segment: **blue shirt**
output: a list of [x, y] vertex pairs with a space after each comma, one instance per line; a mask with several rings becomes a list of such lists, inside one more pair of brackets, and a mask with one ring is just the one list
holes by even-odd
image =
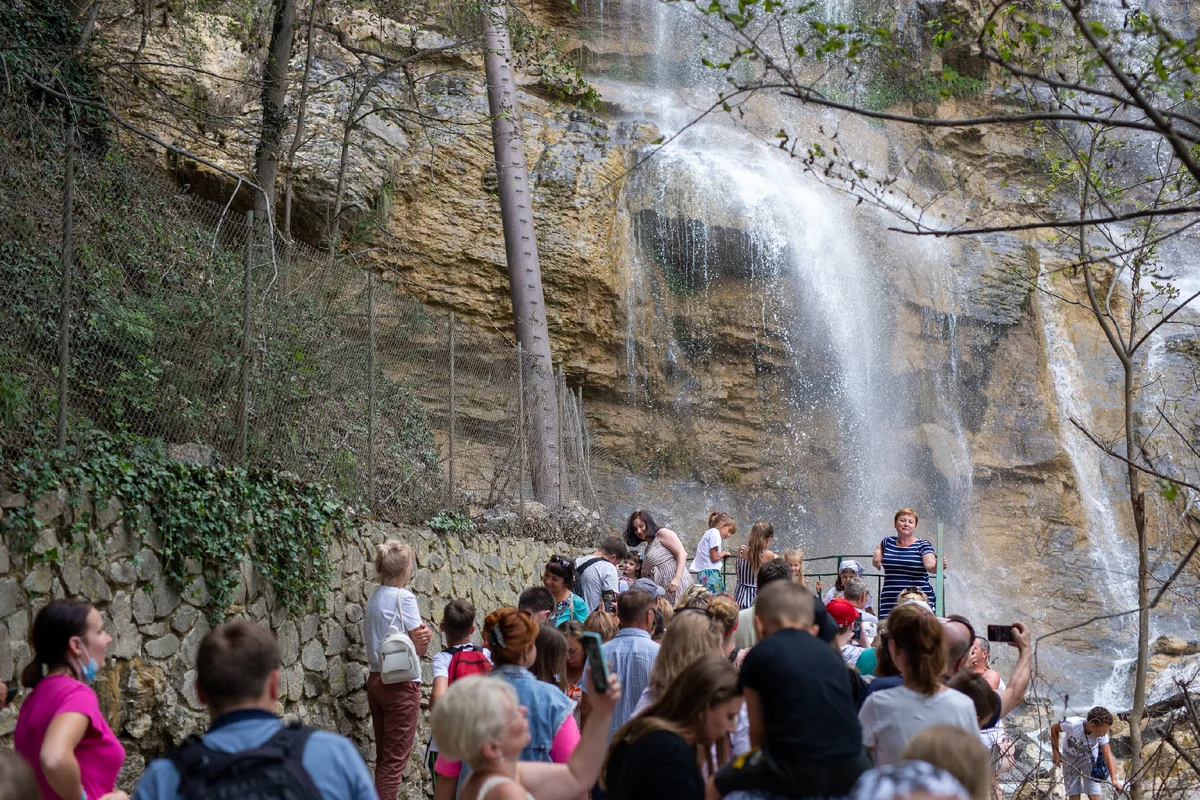
[[[617, 675], [621, 684], [621, 698], [614, 709], [608, 736], [609, 743], [618, 729], [631, 719], [638, 701], [649, 683], [650, 675], [659, 647], [645, 630], [634, 628], [621, 628], [610, 642], [603, 645], [603, 653], [611, 671]], [[591, 686], [590, 670], [585, 670], [584, 691], [588, 692]]]
[[[324, 800], [378, 800], [371, 775], [358, 751], [348, 738], [318, 729], [311, 734], [302, 757], [302, 765], [312, 778]], [[263, 744], [281, 728], [283, 723], [275, 714], [259, 709], [246, 709], [229, 712], [217, 718], [202, 739], [207, 747], [221, 752], [232, 753], [257, 747]], [[170, 759], [160, 758], [151, 762], [144, 772], [133, 795], [133, 800], [174, 800], [179, 797], [179, 773]]]

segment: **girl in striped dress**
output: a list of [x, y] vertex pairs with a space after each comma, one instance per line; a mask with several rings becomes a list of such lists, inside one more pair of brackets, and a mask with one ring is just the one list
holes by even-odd
[[908, 587], [914, 587], [925, 593], [932, 608], [936, 608], [936, 599], [929, 575], [936, 572], [936, 552], [930, 542], [914, 536], [918, 520], [916, 512], [904, 507], [893, 516], [896, 535], [884, 538], [873, 554], [872, 562], [875, 568], [884, 570], [884, 580], [879, 599], [879, 617], [882, 622], [896, 604], [899, 594]]
[[772, 524], [760, 519], [751, 528], [747, 545], [741, 548], [735, 564], [737, 582], [735, 592], [735, 599], [740, 609], [750, 608], [754, 603], [757, 591], [757, 573], [761, 565], [776, 558], [776, 554], [769, 549], [774, 533]]

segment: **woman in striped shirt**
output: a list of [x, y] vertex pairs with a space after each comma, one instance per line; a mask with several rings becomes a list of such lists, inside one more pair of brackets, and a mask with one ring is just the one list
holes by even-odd
[[897, 603], [897, 597], [905, 588], [912, 587], [918, 588], [928, 596], [931, 607], [937, 608], [935, 594], [928, 575], [936, 572], [936, 552], [930, 542], [914, 536], [918, 520], [916, 511], [904, 507], [893, 516], [896, 535], [884, 538], [873, 554], [872, 562], [876, 569], [883, 569], [885, 576], [879, 599], [879, 617], [882, 621]]

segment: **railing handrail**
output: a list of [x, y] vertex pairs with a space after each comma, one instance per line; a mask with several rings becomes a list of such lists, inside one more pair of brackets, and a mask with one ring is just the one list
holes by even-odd
[[[935, 547], [937, 569], [929, 581], [935, 590], [937, 608], [935, 612], [940, 615], [944, 613], [945, 601], [945, 587], [942, 571], [942, 538], [943, 532], [942, 523], [939, 522]], [[874, 556], [873, 554], [839, 554], [804, 557], [801, 563], [834, 560], [839, 564], [842, 560], [851, 559], [856, 560], [865, 559], [869, 565]], [[872, 600], [877, 603], [882, 590], [882, 582], [885, 577], [884, 571], [868, 572], [865, 567], [862, 577], [875, 579], [875, 592], [872, 596]], [[737, 560], [735, 556], [722, 564], [722, 575], [726, 580], [727, 586], [733, 587], [728, 580], [728, 576], [733, 575], [736, 582], [736, 569], [730, 571], [728, 562]], [[811, 572], [806, 569], [803, 575], [814, 578], [836, 577], [840, 571], [826, 572]]]

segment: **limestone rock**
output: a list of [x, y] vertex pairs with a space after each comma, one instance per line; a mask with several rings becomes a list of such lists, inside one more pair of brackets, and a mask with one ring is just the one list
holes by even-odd
[[289, 618], [280, 627], [277, 634], [280, 647], [282, 664], [286, 667], [292, 666], [299, 656], [300, 639], [294, 622]]
[[301, 626], [300, 637], [301, 642], [307, 643], [317, 635], [320, 623], [320, 617], [316, 614], [309, 614], [304, 617]]
[[97, 570], [89, 566], [82, 569], [81, 574], [80, 594], [94, 603], [99, 602], [108, 603], [112, 598], [112, 593], [108, 584]]
[[0, 578], [0, 617], [6, 617], [16, 609], [19, 595], [19, 590], [17, 580], [13, 578]]
[[147, 655], [153, 658], [164, 659], [173, 655], [180, 649], [180, 640], [176, 635], [172, 634], [165, 634], [167, 635], [145, 642], [144, 649]]
[[1181, 656], [1186, 654], [1188, 650], [1188, 642], [1179, 636], [1169, 635], [1162, 635], [1153, 642], [1151, 647], [1152, 653], [1171, 656]]
[[134, 620], [140, 625], [152, 623], [155, 618], [155, 608], [153, 599], [150, 593], [141, 589], [139, 589], [133, 592], [132, 605], [132, 611]]
[[327, 660], [323, 649], [318, 641], [314, 640], [308, 642], [303, 648], [301, 655], [301, 663], [306, 670], [323, 673], [327, 666]]

